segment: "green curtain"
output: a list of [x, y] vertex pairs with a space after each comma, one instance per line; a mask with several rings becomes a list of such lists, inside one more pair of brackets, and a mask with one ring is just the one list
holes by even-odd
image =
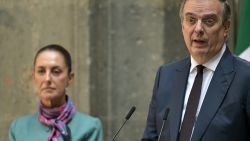
[[[250, 0], [241, 0], [240, 15], [240, 19], [238, 28], [237, 39], [235, 52], [238, 56], [239, 55], [245, 51], [246, 51], [246, 49], [250, 47]], [[248, 54], [249, 55], [250, 57], [250, 54]]]

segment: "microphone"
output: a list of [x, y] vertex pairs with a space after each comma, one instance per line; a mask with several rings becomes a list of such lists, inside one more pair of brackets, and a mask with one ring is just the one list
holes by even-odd
[[165, 123], [167, 120], [170, 109], [167, 107], [164, 114], [163, 119], [163, 123], [159, 134], [158, 141], [160, 141], [161, 135], [165, 125]]
[[125, 124], [130, 118], [132, 114], [133, 114], [136, 109], [136, 108], [137, 107], [133, 106], [128, 113], [125, 118], [125, 120], [122, 125], [113, 137], [112, 140], [113, 141], [114, 141], [116, 137], [122, 128]]

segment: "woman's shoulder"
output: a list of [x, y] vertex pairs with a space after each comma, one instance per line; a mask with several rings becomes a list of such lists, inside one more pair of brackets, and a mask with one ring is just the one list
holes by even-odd
[[102, 126], [101, 123], [100, 119], [97, 117], [91, 116], [84, 113], [78, 112], [76, 112], [71, 122], [73, 124], [77, 124], [78, 126], [80, 125], [84, 125], [86, 128], [86, 126], [91, 127], [100, 127]]
[[33, 114], [20, 117], [12, 121], [11, 125], [10, 126], [9, 131], [10, 135], [17, 137], [22, 137], [27, 135], [29, 133], [27, 132], [33, 131], [33, 129], [39, 126], [40, 126], [39, 122], [37, 118], [37, 113]]
[[27, 115], [20, 117], [16, 119], [12, 122], [12, 126], [14, 124], [22, 124], [27, 125], [27, 122], [29, 122], [29, 123], [34, 121], [37, 120], [38, 113], [34, 113], [34, 114]]
[[76, 120], [78, 120], [83, 121], [88, 123], [91, 122], [97, 122], [101, 120], [97, 117], [92, 116], [84, 113], [78, 112], [76, 112], [73, 119]]
[[72, 137], [74, 137], [74, 139], [72, 138], [72, 140], [81, 140], [96, 141], [103, 141], [103, 131], [101, 121], [98, 117], [91, 116], [84, 113], [76, 112], [71, 121], [68, 125], [71, 131], [72, 135]]

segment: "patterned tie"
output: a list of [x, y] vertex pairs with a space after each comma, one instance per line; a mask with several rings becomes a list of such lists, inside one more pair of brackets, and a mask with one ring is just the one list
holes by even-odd
[[190, 141], [191, 136], [194, 124], [196, 119], [196, 115], [197, 109], [199, 102], [201, 91], [202, 82], [203, 78], [203, 70], [204, 66], [200, 65], [198, 65], [197, 68], [197, 74], [194, 81], [193, 86], [191, 90], [187, 105], [186, 111], [185, 114], [182, 124], [179, 136], [179, 141]]

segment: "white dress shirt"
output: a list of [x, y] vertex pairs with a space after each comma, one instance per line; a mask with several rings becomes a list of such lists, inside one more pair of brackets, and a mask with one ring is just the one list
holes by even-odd
[[[198, 115], [202, 105], [204, 99], [208, 88], [214, 73], [219, 62], [222, 56], [225, 51], [226, 47], [226, 44], [224, 44], [223, 47], [219, 53], [212, 58], [207, 62], [205, 64], [201, 64], [205, 67], [203, 71], [203, 78], [201, 92], [200, 98], [196, 114], [196, 119]], [[189, 96], [197, 73], [197, 69], [196, 66], [199, 65], [193, 58], [191, 55], [191, 64], [190, 71], [187, 84], [185, 95], [184, 104], [182, 114], [182, 121], [183, 121], [187, 105]], [[181, 130], [181, 127], [180, 128]]]

